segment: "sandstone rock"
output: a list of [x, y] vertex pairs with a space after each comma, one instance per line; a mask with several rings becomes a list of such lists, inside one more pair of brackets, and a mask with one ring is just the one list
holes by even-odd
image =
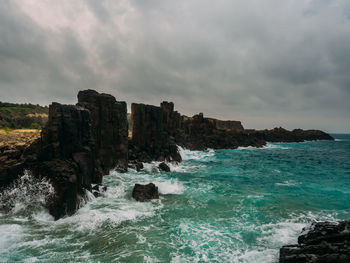
[[159, 164], [158, 167], [160, 171], [169, 172], [170, 172], [170, 168], [169, 167], [166, 163], [163, 162]]
[[148, 185], [135, 184], [132, 194], [132, 197], [137, 201], [143, 202], [146, 201], [153, 199], [157, 199], [159, 198], [158, 187], [157, 187], [152, 183], [146, 184]]
[[95, 147], [96, 155], [105, 173], [108, 173], [110, 169], [116, 168], [121, 171], [127, 171], [128, 155], [128, 131], [127, 110], [127, 106], [125, 102], [118, 102], [112, 95], [106, 94], [101, 94], [93, 90], [85, 90], [78, 93], [78, 105], [81, 105], [90, 110], [92, 122], [92, 131], [95, 143]]

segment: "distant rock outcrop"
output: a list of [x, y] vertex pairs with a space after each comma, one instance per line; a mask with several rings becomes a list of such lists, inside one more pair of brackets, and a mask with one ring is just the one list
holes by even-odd
[[190, 118], [184, 118], [183, 131], [182, 136], [177, 136], [176, 139], [178, 144], [186, 148], [193, 150], [204, 150], [208, 148], [217, 149], [232, 149], [236, 148], [240, 146], [249, 146], [260, 147], [266, 144], [265, 140], [259, 138], [236, 130], [225, 130], [217, 128], [217, 123], [215, 119], [205, 118], [202, 113], [201, 113]]
[[121, 171], [126, 171], [128, 164], [128, 131], [127, 110], [127, 106], [125, 102], [118, 102], [112, 95], [106, 94], [101, 94], [93, 90], [85, 90], [78, 93], [78, 104], [90, 110], [92, 122], [92, 131], [95, 143], [96, 155], [105, 173], [107, 173], [111, 169], [116, 168]]
[[148, 185], [135, 184], [132, 194], [132, 197], [137, 201], [143, 202], [146, 201], [153, 199], [157, 199], [159, 198], [158, 187], [157, 187], [152, 183], [146, 184]]
[[334, 138], [328, 134], [322, 131], [318, 130], [309, 130], [295, 129], [291, 131], [285, 129], [281, 127], [280, 128], [276, 128], [269, 130], [252, 131], [246, 132], [251, 135], [252, 135], [269, 142], [299, 142], [317, 140], [334, 140]]
[[350, 262], [350, 221], [330, 222], [323, 222], [313, 223], [310, 228], [302, 230], [305, 233], [298, 237], [298, 245], [283, 246], [280, 250], [280, 256], [279, 263], [331, 263], [337, 262], [340, 263], [345, 263]]
[[227, 121], [210, 118], [207, 118], [210, 120], [214, 122], [217, 129], [221, 130], [232, 131], [243, 131], [244, 129], [240, 121], [236, 121], [228, 120]]

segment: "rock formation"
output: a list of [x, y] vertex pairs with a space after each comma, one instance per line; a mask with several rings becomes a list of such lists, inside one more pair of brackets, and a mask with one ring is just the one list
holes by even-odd
[[214, 122], [215, 124], [216, 129], [230, 131], [243, 131], [244, 129], [240, 121], [233, 121], [229, 120], [225, 121], [216, 119], [208, 118], [210, 120]]
[[298, 245], [283, 246], [280, 250], [280, 256], [279, 263], [314, 263], [318, 262], [327, 263], [335, 263], [333, 262], [345, 263], [350, 262], [350, 220], [346, 221], [334, 222], [323, 222], [313, 223], [309, 229], [304, 229], [303, 234], [298, 237]]
[[[194, 150], [203, 150], [208, 148], [219, 149], [231, 149], [240, 146], [249, 146], [262, 147], [267, 141], [278, 142], [295, 142], [307, 140], [325, 140], [334, 138], [323, 132], [315, 130], [304, 131], [299, 130], [288, 131], [282, 128], [261, 131], [249, 130], [244, 130], [240, 122], [234, 121], [223, 121], [204, 117], [202, 113], [189, 118], [181, 115], [175, 110], [173, 102], [162, 102], [160, 107], [142, 104], [132, 104], [132, 137], [128, 143], [128, 127], [126, 103], [117, 101], [112, 95], [102, 94], [92, 90], [79, 91], [77, 105], [63, 105], [55, 102], [50, 105], [48, 121], [42, 132], [40, 139], [32, 140], [26, 144], [13, 148], [0, 144], [0, 189], [8, 185], [28, 168], [37, 179], [45, 177], [51, 182], [54, 188], [54, 193], [47, 204], [50, 213], [57, 219], [75, 212], [94, 184], [93, 194], [98, 197], [103, 175], [115, 168], [123, 172], [129, 167], [138, 171], [143, 168], [142, 162], [159, 161], [168, 161], [181, 162], [181, 157], [178, 151], [177, 145]], [[142, 201], [158, 197], [158, 191], [154, 184], [144, 186], [136, 185], [133, 193], [134, 199]], [[165, 171], [169, 171], [169, 167], [164, 163], [158, 167]]]
[[91, 190], [91, 183], [101, 183], [103, 174], [96, 157], [95, 152], [95, 144], [92, 136], [90, 111], [80, 106], [68, 105], [63, 105], [56, 103], [49, 105], [49, 119], [47, 124], [43, 130], [41, 140], [38, 151], [38, 156], [35, 162], [27, 161], [27, 165], [34, 173], [38, 177], [44, 177], [49, 179], [54, 188], [55, 192], [47, 205], [50, 213], [57, 219], [63, 216], [72, 214], [78, 209], [81, 202], [85, 197], [85, 190]]
[[160, 171], [169, 172], [170, 172], [170, 167], [165, 163], [163, 162], [159, 164], [158, 167]]
[[105, 173], [108, 173], [110, 169], [116, 168], [121, 171], [126, 171], [128, 163], [128, 131], [127, 110], [127, 106], [125, 102], [118, 102], [112, 95], [106, 94], [101, 94], [93, 90], [86, 90], [78, 92], [78, 104], [90, 110], [92, 122], [92, 131], [95, 143], [95, 147], [96, 155]]
[[146, 184], [148, 185], [135, 184], [132, 194], [132, 197], [137, 201], [143, 202], [146, 201], [153, 199], [157, 199], [159, 198], [158, 187], [157, 187], [152, 183]]
[[289, 131], [285, 129], [280, 127], [281, 128], [276, 128], [269, 130], [253, 131], [255, 130], [251, 131], [246, 132], [246, 133], [257, 137], [258, 138], [265, 140], [269, 142], [299, 142], [317, 140], [333, 140], [335, 139], [328, 134], [322, 131], [318, 130], [308, 130], [296, 129], [292, 131]]
[[183, 128], [183, 132], [182, 136], [177, 136], [176, 140], [178, 144], [186, 148], [193, 150], [204, 150], [208, 148], [217, 149], [232, 149], [236, 148], [240, 146], [249, 146], [260, 147], [265, 145], [266, 141], [255, 136], [235, 130], [225, 130], [217, 128], [217, 123], [215, 119], [205, 118], [202, 113], [201, 113], [190, 118], [184, 118]]
[[132, 121], [133, 123], [132, 138], [130, 150], [130, 160], [136, 159], [147, 162], [154, 160], [162, 161], [163, 160], [181, 162], [181, 157], [178, 151], [173, 134], [176, 128], [176, 126], [181, 124], [180, 120], [170, 118], [170, 116], [175, 116], [180, 117], [171, 109], [164, 105], [165, 111], [162, 107], [152, 106], [153, 105], [138, 104], [132, 103]]

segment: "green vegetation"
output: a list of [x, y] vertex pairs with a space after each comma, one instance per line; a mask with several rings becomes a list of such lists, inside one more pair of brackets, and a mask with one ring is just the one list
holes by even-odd
[[12, 103], [0, 102], [0, 129], [24, 129], [22, 128], [30, 129], [41, 129], [47, 121], [48, 111], [48, 106], [43, 106], [31, 104], [18, 104]]

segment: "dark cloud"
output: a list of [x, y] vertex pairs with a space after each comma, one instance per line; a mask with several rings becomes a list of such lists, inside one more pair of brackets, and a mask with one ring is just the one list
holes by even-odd
[[162, 100], [173, 100], [180, 112], [189, 115], [202, 111], [207, 115], [228, 119], [240, 119], [247, 127], [266, 128], [277, 126], [312, 128], [319, 128], [329, 131], [349, 131], [350, 93], [350, 4], [347, 0], [263, 1], [239, 1], [219, 0], [215, 2], [194, 0], [184, 1], [137, 0], [127, 1], [92, 1], [88, 0], [51, 2], [19, 1], [4, 1], [0, 8], [0, 99], [6, 101], [25, 101], [46, 104], [53, 100], [69, 103], [75, 102], [77, 90], [89, 88], [111, 93], [121, 100], [158, 104]]

